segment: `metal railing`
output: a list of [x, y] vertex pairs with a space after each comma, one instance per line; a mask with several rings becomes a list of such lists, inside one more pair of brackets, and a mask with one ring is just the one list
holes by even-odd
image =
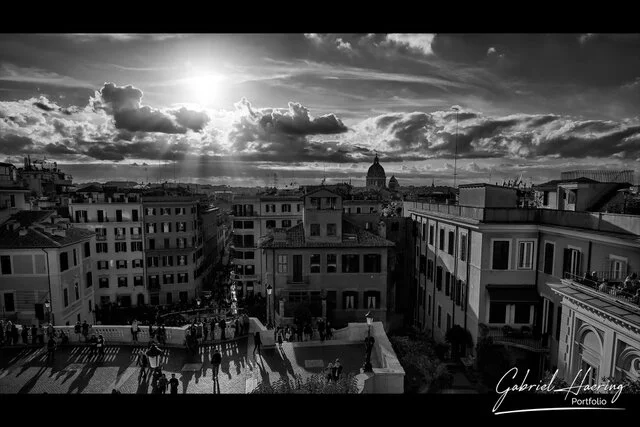
[[140, 234], [132, 234], [131, 236], [131, 240], [140, 240], [142, 239], [142, 235]]
[[96, 235], [96, 240], [98, 241], [102, 241], [107, 240], [107, 236], [105, 235]]
[[564, 279], [569, 280], [574, 284], [580, 287], [584, 287], [620, 301], [640, 307], [640, 284], [637, 280], [625, 286], [625, 278], [621, 279], [619, 275], [612, 272], [602, 271], [604, 272], [596, 272], [597, 278], [594, 280], [592, 276], [586, 274], [578, 275], [567, 272], [564, 273]]
[[548, 337], [538, 337], [529, 326], [522, 326], [522, 327], [506, 325], [502, 327], [489, 327], [488, 330], [487, 336], [492, 338], [494, 343], [514, 346], [526, 349], [528, 350], [541, 352], [549, 350]]
[[119, 235], [115, 235], [115, 240], [126, 240], [126, 235], [122, 234], [117, 234]]

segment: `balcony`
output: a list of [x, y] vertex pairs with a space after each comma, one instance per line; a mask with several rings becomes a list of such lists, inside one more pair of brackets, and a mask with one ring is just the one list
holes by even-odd
[[115, 235], [115, 240], [126, 240], [126, 235]]
[[525, 325], [521, 327], [506, 325], [502, 327], [489, 327], [483, 325], [488, 337], [492, 338], [493, 342], [497, 344], [515, 347], [535, 352], [545, 352], [549, 351], [548, 336], [538, 337], [538, 334], [532, 331], [530, 327]]
[[600, 271], [596, 272], [595, 279], [589, 274], [578, 275], [567, 272], [564, 273], [564, 279], [582, 290], [586, 290], [588, 293], [614, 300], [625, 305], [631, 305], [636, 311], [640, 306], [640, 282], [637, 278], [635, 281], [630, 281], [625, 284], [625, 279], [621, 277], [620, 273], [616, 273], [608, 271]]
[[306, 285], [310, 283], [310, 279], [308, 275], [307, 276], [303, 276], [295, 277], [291, 276], [287, 277], [287, 284], [296, 285]]
[[96, 235], [96, 240], [99, 241], [103, 241], [107, 240], [107, 236], [105, 235]]
[[131, 240], [140, 240], [142, 239], [142, 235], [140, 234], [132, 234], [131, 236]]

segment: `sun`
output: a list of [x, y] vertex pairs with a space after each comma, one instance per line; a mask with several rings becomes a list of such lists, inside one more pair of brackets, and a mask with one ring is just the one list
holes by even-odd
[[188, 85], [191, 97], [191, 98], [204, 107], [214, 103], [219, 94], [221, 82], [224, 80], [224, 77], [219, 75], [203, 75], [194, 77], [188, 79]]

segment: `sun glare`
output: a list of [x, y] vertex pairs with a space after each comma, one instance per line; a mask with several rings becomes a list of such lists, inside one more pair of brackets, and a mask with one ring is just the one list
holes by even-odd
[[207, 106], [214, 102], [220, 91], [220, 84], [225, 77], [218, 75], [205, 75], [203, 76], [199, 76], [188, 79], [188, 85], [191, 93], [191, 97], [203, 107]]

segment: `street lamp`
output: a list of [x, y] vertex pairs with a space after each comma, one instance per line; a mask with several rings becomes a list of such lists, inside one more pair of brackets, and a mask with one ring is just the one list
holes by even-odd
[[273, 287], [269, 284], [266, 289], [267, 293], [267, 324], [271, 324], [271, 311], [270, 307], [271, 303], [271, 296], [273, 289]]
[[375, 342], [375, 338], [371, 336], [371, 328], [373, 321], [373, 317], [369, 311], [365, 316], [368, 327], [368, 335], [365, 339], [365, 344], [366, 358], [364, 368], [364, 372], [373, 372], [371, 361], [371, 353]]
[[47, 323], [51, 323], [51, 313], [50, 308], [51, 310], [51, 305], [49, 299], [46, 299], [44, 305], [47, 311]]

